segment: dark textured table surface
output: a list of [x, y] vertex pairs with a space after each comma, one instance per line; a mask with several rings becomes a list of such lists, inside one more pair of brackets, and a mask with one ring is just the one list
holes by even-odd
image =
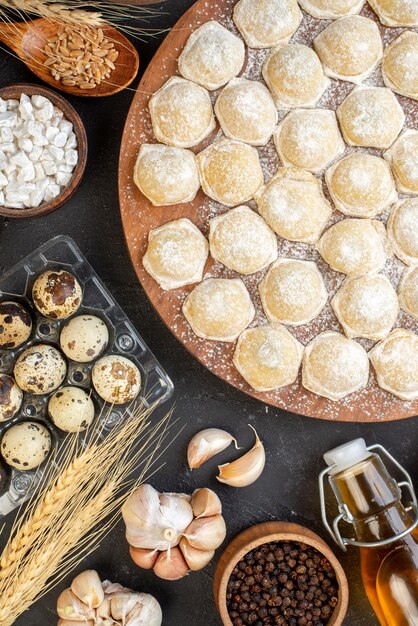
[[[85, 178], [75, 196], [58, 211], [40, 219], [16, 220], [0, 219], [0, 272], [4, 271], [41, 244], [57, 234], [67, 234], [75, 240], [167, 370], [175, 385], [175, 412], [185, 428], [166, 454], [165, 466], [152, 481], [160, 490], [188, 492], [205, 485], [216, 489], [222, 500], [230, 539], [240, 531], [255, 523], [275, 519], [297, 522], [306, 525], [327, 539], [320, 517], [317, 483], [317, 476], [322, 466], [322, 453], [330, 448], [360, 435], [370, 444], [380, 442], [409, 470], [418, 488], [418, 419], [373, 425], [331, 423], [299, 416], [266, 406], [246, 396], [219, 380], [191, 357], [163, 324], [149, 303], [133, 271], [126, 248], [119, 214], [117, 180], [119, 146], [124, 123], [133, 93], [126, 91], [111, 98], [97, 99], [70, 99], [85, 123], [89, 142], [89, 155]], [[130, 560], [121, 522], [106, 540], [82, 565], [86, 568], [96, 568], [102, 576], [136, 589], [153, 593], [161, 603], [164, 615], [163, 626], [218, 626], [220, 622], [212, 598], [212, 582], [217, 556], [209, 567], [178, 582], [164, 582], [150, 573], [136, 568]], [[265, 443], [267, 455], [266, 470], [257, 483], [241, 490], [220, 485], [214, 478], [217, 463], [229, 460], [231, 451], [225, 452], [192, 473], [187, 468], [185, 455], [188, 441], [194, 433], [204, 427], [214, 426], [228, 429], [248, 448], [254, 437], [246, 424], [254, 424]], [[354, 547], [345, 554], [336, 549], [349, 578], [351, 597], [346, 626], [375, 626], [377, 622], [362, 590], [357, 551]], [[55, 602], [65, 581], [16, 621], [17, 626], [56, 626]], [[15, 82], [37, 82], [33, 75], [17, 60], [0, 49], [0, 87]], [[165, 13], [152, 23], [154, 27], [169, 28], [191, 4], [192, 0], [167, 0], [164, 6]], [[157, 49], [163, 35], [139, 44], [142, 71]]]

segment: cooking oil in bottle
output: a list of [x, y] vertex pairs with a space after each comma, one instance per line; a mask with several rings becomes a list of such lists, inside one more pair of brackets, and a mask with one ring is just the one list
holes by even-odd
[[[321, 473], [320, 486], [322, 512], [324, 524], [337, 543], [345, 550], [348, 545], [360, 546], [362, 578], [368, 598], [382, 626], [418, 626], [418, 506], [412, 483], [408, 474], [384, 448], [378, 445], [367, 448], [363, 439], [357, 439], [327, 452], [324, 456], [328, 468]], [[331, 526], [328, 521], [325, 507], [324, 480], [326, 475], [337, 499], [340, 513]], [[377, 451], [386, 456], [404, 476], [405, 480], [399, 483], [390, 475]], [[352, 525], [355, 539], [347, 539], [342, 537], [339, 525], [343, 521]], [[408, 489], [412, 502], [407, 508], [402, 502], [402, 487]]]

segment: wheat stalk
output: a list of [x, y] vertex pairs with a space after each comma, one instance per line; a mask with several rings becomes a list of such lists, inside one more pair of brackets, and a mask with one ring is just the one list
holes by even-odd
[[[143, 481], [165, 450], [164, 443], [168, 432], [171, 413], [151, 427], [149, 420], [153, 408], [136, 410], [120, 428], [116, 428], [102, 441], [103, 432], [93, 433], [84, 450], [76, 437], [69, 438], [57, 454], [58, 466], [52, 462], [48, 477], [43, 480], [43, 490], [32, 498], [25, 512], [18, 516], [0, 560], [0, 625], [10, 626], [22, 612], [57, 583], [90, 552], [96, 548], [99, 541], [110, 529], [118, 518], [120, 509], [130, 489]], [[131, 473], [141, 467], [139, 478], [131, 479]]]

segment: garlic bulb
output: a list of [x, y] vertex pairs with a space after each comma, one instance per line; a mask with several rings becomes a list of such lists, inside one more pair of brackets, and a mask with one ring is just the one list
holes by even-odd
[[189, 569], [185, 561], [179, 548], [175, 547], [167, 551], [160, 553], [154, 567], [154, 573], [161, 578], [168, 580], [177, 580], [184, 577], [189, 573]]
[[214, 550], [218, 548], [224, 540], [226, 535], [226, 527], [224, 519], [221, 515], [215, 515], [215, 516], [200, 518], [194, 520], [188, 528], [184, 536], [192, 547], [202, 550]]
[[235, 447], [238, 449], [237, 443], [234, 437], [224, 430], [214, 428], [210, 428], [198, 432], [189, 442], [187, 454], [188, 462], [190, 469], [198, 468], [205, 462], [212, 457], [225, 449], [233, 442], [235, 443]]
[[85, 622], [89, 620], [94, 620], [95, 616], [95, 612], [80, 600], [70, 589], [67, 589], [61, 593], [57, 601], [57, 611], [60, 618], [65, 620], [74, 621]]
[[176, 494], [160, 494], [150, 485], [140, 485], [129, 497], [123, 506], [122, 513], [126, 526], [126, 537], [130, 545], [140, 548], [155, 550], [167, 550], [178, 545], [184, 532], [193, 519], [193, 511], [187, 499]]
[[90, 608], [97, 608], [104, 601], [104, 593], [101, 581], [96, 571], [92, 570], [86, 570], [74, 578], [71, 587], [72, 592], [85, 604]]
[[158, 557], [158, 551], [152, 551], [134, 547], [130, 546], [130, 554], [132, 559], [135, 563], [137, 565], [143, 569], [152, 569]]
[[264, 447], [258, 436], [254, 428], [250, 426], [254, 430], [256, 437], [256, 441], [254, 447], [243, 456], [232, 462], [218, 466], [220, 473], [217, 477], [218, 481], [234, 487], [245, 487], [255, 482], [259, 477], [263, 471], [265, 464], [265, 452]]
[[191, 500], [191, 504], [194, 515], [196, 518], [213, 516], [214, 515], [220, 515], [222, 512], [222, 505], [219, 498], [215, 492], [207, 488], [202, 488], [194, 491]]
[[179, 545], [179, 547], [187, 564], [191, 571], [198, 571], [202, 569], [208, 565], [212, 559], [215, 553], [215, 550], [200, 550], [191, 546], [188, 540], [184, 536]]
[[124, 622], [125, 626], [160, 626], [162, 622], [162, 610], [157, 600], [152, 595], [143, 593], [137, 594], [138, 598], [137, 606], [130, 612], [126, 621]]

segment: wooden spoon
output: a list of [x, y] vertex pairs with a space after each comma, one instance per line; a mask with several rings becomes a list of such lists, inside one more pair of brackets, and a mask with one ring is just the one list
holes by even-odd
[[83, 90], [75, 86], [67, 86], [54, 79], [48, 67], [43, 65], [47, 58], [44, 49], [48, 38], [56, 34], [58, 25], [45, 18], [25, 22], [9, 23], [0, 23], [0, 40], [8, 46], [29, 68], [35, 74], [42, 80], [54, 88], [73, 95], [87, 97], [109, 96], [121, 91], [133, 81], [137, 74], [139, 66], [139, 56], [135, 48], [127, 38], [116, 29], [109, 25], [101, 26], [106, 38], [113, 42], [119, 53], [118, 59], [115, 63], [116, 68], [111, 72], [110, 77], [91, 90]]

